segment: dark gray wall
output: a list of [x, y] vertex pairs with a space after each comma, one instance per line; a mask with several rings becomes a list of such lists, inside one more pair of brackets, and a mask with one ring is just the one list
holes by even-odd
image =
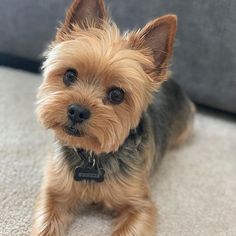
[[124, 1], [115, 1], [110, 0], [113, 17], [123, 28], [138, 27], [145, 24], [148, 20], [167, 13], [175, 13], [178, 17], [178, 30], [176, 44], [172, 69], [173, 69], [175, 79], [180, 83], [195, 101], [207, 105], [216, 107], [220, 109], [236, 112], [236, 13], [236, 0], [160, 0], [138, 1], [134, 0]]
[[25, 57], [29, 59], [39, 59], [43, 51], [46, 47], [48, 43], [55, 33], [56, 26], [58, 26], [58, 22], [64, 17], [65, 8], [70, 4], [71, 0], [0, 0], [0, 47], [0, 52], [4, 53], [8, 53], [19, 56]]
[[[143, 25], [149, 20], [161, 15], [169, 13], [174, 13], [178, 15], [178, 30], [176, 44], [172, 69], [173, 69], [175, 78], [186, 90], [193, 99], [196, 102], [236, 113], [236, 13], [236, 0], [151, 0], [147, 1], [139, 0], [107, 0], [113, 17], [118, 24], [123, 29], [137, 28]], [[38, 59], [48, 43], [55, 33], [55, 28], [58, 24], [59, 20], [63, 19], [65, 9], [71, 1], [69, 0], [42, 0], [38, 1], [28, 0], [0, 0], [0, 53], [8, 53], [32, 59]]]

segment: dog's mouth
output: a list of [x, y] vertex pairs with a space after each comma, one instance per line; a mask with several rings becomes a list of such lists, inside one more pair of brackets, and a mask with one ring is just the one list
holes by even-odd
[[66, 126], [65, 125], [64, 130], [66, 133], [67, 134], [71, 136], [74, 136], [79, 137], [83, 136], [83, 133], [75, 126]]

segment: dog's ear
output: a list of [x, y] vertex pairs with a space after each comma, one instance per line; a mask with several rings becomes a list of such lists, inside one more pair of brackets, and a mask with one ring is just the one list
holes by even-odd
[[72, 30], [74, 25], [79, 25], [80, 29], [85, 29], [91, 26], [95, 27], [99, 27], [103, 20], [105, 20], [108, 18], [108, 14], [105, 7], [104, 0], [74, 0], [67, 12], [66, 15], [65, 21], [61, 28], [59, 29], [57, 37], [61, 34], [70, 32], [70, 30]]
[[142, 29], [135, 34], [131, 35], [130, 40], [131, 46], [137, 49], [144, 48], [151, 49], [152, 54], [154, 58], [155, 65], [159, 75], [163, 75], [166, 74], [169, 60], [172, 54], [177, 25], [177, 17], [174, 15], [165, 15], [150, 22]]

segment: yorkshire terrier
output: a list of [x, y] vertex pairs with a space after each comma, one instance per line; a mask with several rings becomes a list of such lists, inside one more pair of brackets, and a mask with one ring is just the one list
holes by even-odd
[[41, 189], [37, 200], [32, 229], [32, 236], [60, 236], [65, 235], [79, 208], [84, 203], [98, 203], [116, 212], [112, 236], [155, 236], [156, 214], [156, 208], [150, 197], [149, 177], [158, 162], [168, 149], [178, 146], [187, 140], [191, 132], [194, 114], [194, 105], [176, 83], [168, 79], [168, 67], [171, 57], [176, 30], [176, 15], [166, 15], [149, 22], [144, 28], [122, 34], [117, 27], [115, 23], [111, 21], [106, 10], [103, 0], [74, 0], [67, 13], [65, 21], [58, 30], [55, 39], [51, 44], [46, 54], [46, 59], [43, 66], [44, 74], [44, 79], [39, 89], [37, 111], [39, 120], [47, 129], [51, 129], [55, 132], [56, 146], [55, 151], [48, 161]]

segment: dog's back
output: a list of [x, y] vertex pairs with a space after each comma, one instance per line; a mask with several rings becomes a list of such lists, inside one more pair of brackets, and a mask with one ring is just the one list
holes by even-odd
[[177, 83], [170, 79], [163, 83], [159, 91], [155, 93], [155, 97], [152, 104], [149, 107], [147, 111], [151, 118], [154, 132], [155, 141], [157, 145], [158, 156], [162, 156], [168, 148], [172, 148], [181, 144], [186, 141], [190, 134], [191, 133], [194, 114], [195, 112], [195, 108], [193, 104], [189, 99], [184, 92]]

